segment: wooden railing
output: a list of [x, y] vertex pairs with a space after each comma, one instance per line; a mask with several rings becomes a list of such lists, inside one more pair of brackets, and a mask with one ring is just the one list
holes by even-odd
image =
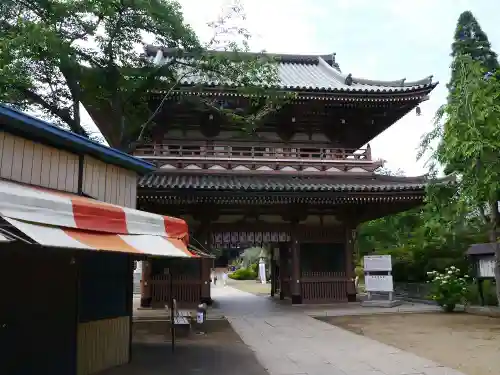
[[317, 161], [351, 160], [354, 161], [372, 161], [371, 150], [369, 146], [365, 149], [359, 149], [315, 147], [303, 147], [276, 145], [266, 145], [264, 142], [257, 145], [234, 145], [212, 144], [203, 143], [195, 144], [167, 143], [169, 144], [151, 144], [135, 149], [134, 156], [164, 159], [172, 159], [221, 160], [235, 160], [239, 161], [250, 160], [296, 160], [305, 159]]
[[[202, 283], [200, 278], [181, 276], [177, 276], [172, 281], [172, 288], [173, 296], [182, 307], [190, 307], [195, 306], [200, 303], [201, 297], [201, 287]], [[170, 302], [170, 279], [168, 275], [155, 275], [150, 282], [152, 291], [152, 308], [164, 308], [164, 306]]]
[[344, 272], [302, 272], [301, 279], [301, 290], [303, 303], [322, 303], [347, 302], [347, 278]]

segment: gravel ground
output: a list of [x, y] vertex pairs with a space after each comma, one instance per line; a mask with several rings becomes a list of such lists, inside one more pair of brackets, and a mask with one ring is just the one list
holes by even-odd
[[500, 319], [463, 313], [446, 314], [442, 313], [427, 313], [423, 314], [393, 314], [354, 316], [328, 317], [319, 319], [358, 334], [363, 335], [392, 346], [411, 352], [462, 372], [469, 375], [497, 375], [500, 370]]

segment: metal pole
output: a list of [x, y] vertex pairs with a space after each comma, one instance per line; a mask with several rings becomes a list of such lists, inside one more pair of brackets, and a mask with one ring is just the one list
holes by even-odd
[[171, 333], [171, 348], [173, 353], [175, 350], [175, 342], [176, 338], [175, 325], [174, 319], [175, 319], [174, 303], [173, 288], [172, 274], [170, 269], [168, 270], [169, 280], [169, 285], [170, 301], [170, 305]]

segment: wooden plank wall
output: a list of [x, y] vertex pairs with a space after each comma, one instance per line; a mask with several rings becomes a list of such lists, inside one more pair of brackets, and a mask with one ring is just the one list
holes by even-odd
[[75, 193], [78, 191], [78, 156], [74, 154], [48, 146], [33, 142], [6, 132], [0, 131], [0, 177], [6, 179], [43, 187]]
[[77, 341], [77, 375], [89, 375], [116, 366], [128, 363], [129, 358], [130, 322], [131, 316], [120, 317], [88, 322], [78, 324]]
[[[74, 193], [78, 193], [78, 175], [79, 161], [78, 155], [25, 139], [0, 130], [0, 178], [11, 180], [28, 184]], [[98, 200], [131, 208], [136, 208], [137, 173], [101, 161], [87, 155], [84, 157], [83, 192], [93, 198]]]
[[84, 193], [98, 200], [131, 208], [136, 208], [137, 186], [137, 176], [135, 172], [129, 171], [119, 167], [105, 163], [92, 157], [86, 155], [84, 161], [83, 188]]

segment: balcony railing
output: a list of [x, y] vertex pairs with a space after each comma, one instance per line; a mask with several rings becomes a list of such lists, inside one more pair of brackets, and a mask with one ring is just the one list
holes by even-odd
[[299, 147], [290, 147], [261, 145], [226, 145], [216, 144], [212, 145], [202, 144], [170, 144], [153, 144], [137, 148], [134, 153], [135, 156], [143, 157], [148, 159], [177, 160], [202, 160], [206, 161], [215, 160], [233, 161], [270, 160], [288, 160], [292, 161], [307, 160], [316, 162], [341, 161], [359, 161], [372, 162], [370, 146], [365, 149]]

